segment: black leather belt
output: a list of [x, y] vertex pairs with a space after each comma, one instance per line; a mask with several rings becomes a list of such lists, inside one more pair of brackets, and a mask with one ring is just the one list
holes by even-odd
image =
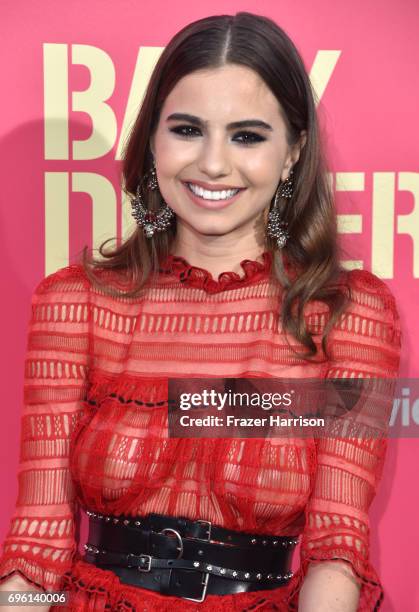
[[287, 584], [293, 574], [290, 570], [293, 550], [298, 541], [294, 536], [275, 536], [244, 533], [213, 525], [208, 521], [154, 514], [142, 517], [108, 516], [86, 511], [89, 517], [89, 533], [84, 560], [97, 566], [114, 572], [124, 583], [170, 595], [200, 602], [204, 600], [207, 593], [223, 595], [240, 592], [279, 588]]

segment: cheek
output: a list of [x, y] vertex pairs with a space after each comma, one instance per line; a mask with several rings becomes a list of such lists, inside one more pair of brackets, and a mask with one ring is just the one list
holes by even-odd
[[156, 156], [158, 160], [159, 173], [162, 178], [166, 177], [170, 178], [184, 167], [193, 162], [196, 157], [196, 147], [191, 143], [181, 142], [171, 135], [164, 134], [156, 135]]
[[[255, 149], [246, 151], [241, 155], [237, 162], [238, 167], [241, 167], [242, 172], [247, 175], [249, 181], [255, 185], [266, 186], [270, 186], [274, 183], [279, 181], [282, 164], [277, 152], [273, 151], [269, 148], [259, 150]], [[278, 163], [274, 164], [271, 160], [278, 159]]]

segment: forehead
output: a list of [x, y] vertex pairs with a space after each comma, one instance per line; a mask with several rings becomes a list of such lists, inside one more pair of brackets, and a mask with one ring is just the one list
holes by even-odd
[[173, 89], [165, 101], [164, 108], [164, 113], [179, 112], [187, 112], [195, 114], [210, 121], [217, 121], [221, 118], [229, 118], [233, 119], [258, 118], [272, 121], [282, 122], [280, 105], [277, 99], [263, 80], [255, 71], [244, 66], [230, 64], [219, 68], [196, 71], [182, 78]]

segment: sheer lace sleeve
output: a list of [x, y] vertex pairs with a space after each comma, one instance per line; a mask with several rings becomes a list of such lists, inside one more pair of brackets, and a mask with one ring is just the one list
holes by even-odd
[[[383, 467], [386, 449], [386, 436], [375, 439], [364, 437], [328, 437], [316, 439], [317, 453], [317, 467], [311, 495], [306, 510], [306, 521], [301, 544], [301, 562], [299, 570], [295, 577], [296, 583], [290, 599], [290, 609], [296, 610], [298, 605], [298, 593], [310, 563], [328, 560], [340, 560], [348, 563], [361, 589], [358, 610], [371, 612], [378, 609], [383, 597], [382, 585], [369, 557], [369, 524], [368, 511], [377, 490]], [[329, 337], [332, 356], [326, 374], [326, 378], [358, 378], [380, 380], [398, 377], [401, 342], [400, 322], [394, 298], [386, 284], [376, 276], [366, 271], [351, 271], [350, 276], [351, 280], [352, 298], [350, 304], [332, 330]]]
[[46, 590], [58, 590], [64, 573], [71, 565], [76, 546], [74, 535], [73, 489], [68, 467], [69, 437], [82, 413], [89, 362], [89, 284], [80, 266], [73, 265], [61, 269], [42, 280], [33, 293], [24, 374], [23, 408], [21, 418], [20, 451], [18, 474], [18, 492], [15, 509], [3, 547], [3, 553], [0, 559], [0, 581], [17, 571], [32, 583]]

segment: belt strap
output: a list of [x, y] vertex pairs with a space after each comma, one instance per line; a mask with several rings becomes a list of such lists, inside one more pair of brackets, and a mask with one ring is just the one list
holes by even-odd
[[[209, 541], [213, 540], [227, 544], [255, 547], [259, 545], [273, 549], [294, 547], [298, 542], [298, 538], [294, 536], [274, 536], [263, 534], [255, 534], [227, 529], [213, 524], [209, 521], [200, 519], [194, 520], [183, 517], [176, 517], [151, 513], [143, 517], [109, 516], [85, 510], [90, 519], [105, 524], [118, 525], [130, 528], [134, 530], [125, 533], [134, 533], [143, 530], [149, 530], [157, 533], [168, 527], [177, 530], [183, 537]], [[138, 531], [138, 527], [143, 528]]]
[[[277, 588], [286, 584], [293, 575], [290, 569], [293, 549], [298, 542], [297, 538], [248, 534], [226, 529], [203, 520], [193, 521], [189, 519], [154, 514], [143, 517], [113, 517], [87, 511], [89, 518], [89, 536], [84, 560], [115, 572], [123, 582], [196, 601], [202, 601], [206, 593], [224, 594], [244, 591]], [[160, 532], [154, 531], [150, 527], [161, 528]], [[240, 542], [241, 546], [233, 545], [233, 541]], [[213, 539], [215, 534], [224, 540]]]

